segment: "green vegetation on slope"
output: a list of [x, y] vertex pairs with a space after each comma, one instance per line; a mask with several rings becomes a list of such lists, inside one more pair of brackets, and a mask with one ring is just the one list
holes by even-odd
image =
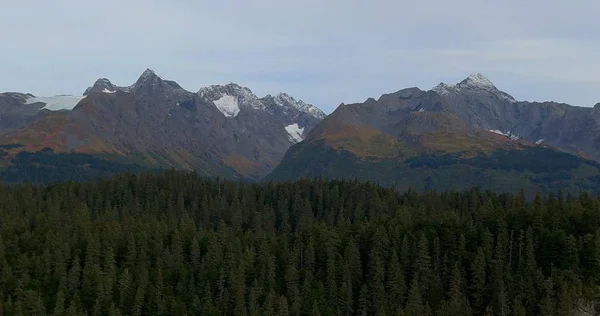
[[256, 185], [201, 180], [197, 175], [171, 172], [160, 175], [127, 175], [85, 184], [72, 182], [47, 186], [0, 186], [0, 315], [465, 315], [574, 315], [577, 310], [594, 308], [600, 289], [600, 199], [584, 194], [577, 196], [552, 195], [527, 202], [523, 194], [515, 195], [476, 191], [416, 194], [413, 190], [406, 193], [354, 181], [302, 181], [291, 183]]
[[[23, 146], [19, 144], [0, 145], [0, 181], [7, 183], [22, 183], [26, 182], [39, 183], [48, 183], [62, 181], [87, 181], [109, 177], [118, 173], [129, 172], [155, 171], [173, 169], [190, 171], [194, 170], [200, 175], [206, 177], [221, 177], [229, 179], [243, 179], [241, 175], [231, 168], [222, 163], [213, 163], [202, 157], [192, 157], [189, 153], [173, 151], [169, 152], [169, 158], [152, 151], [130, 153], [126, 155], [102, 152], [100, 153], [57, 152], [50, 148], [46, 148], [34, 152], [23, 150]], [[172, 159], [180, 159], [180, 164], [168, 162]]]
[[532, 196], [538, 191], [547, 193], [553, 191], [577, 192], [584, 190], [595, 192], [600, 191], [600, 168], [597, 163], [591, 162], [569, 154], [541, 147], [529, 147], [512, 150], [498, 149], [488, 154], [481, 154], [467, 159], [460, 153], [431, 153], [406, 159], [396, 158], [381, 158], [359, 157], [348, 151], [333, 149], [320, 140], [296, 145], [289, 150], [282, 162], [266, 179], [271, 180], [292, 180], [304, 178], [322, 177], [330, 179], [357, 179], [375, 182], [385, 186], [393, 186], [402, 190], [413, 188], [419, 190], [459, 190], [475, 186], [500, 192], [519, 192], [522, 188]]
[[36, 152], [31, 152], [21, 151], [9, 162], [5, 160], [5, 167], [0, 173], [0, 181], [11, 183], [20, 183], [24, 182], [41, 183], [47, 183], [70, 180], [77, 181], [88, 181], [107, 177], [124, 172], [133, 172], [150, 171], [151, 169], [138, 165], [121, 163], [104, 159], [94, 155], [77, 153], [56, 153], [50, 149], [46, 149]]

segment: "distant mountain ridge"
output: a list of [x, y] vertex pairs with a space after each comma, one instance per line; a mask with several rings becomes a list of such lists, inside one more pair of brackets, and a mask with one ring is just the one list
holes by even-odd
[[600, 105], [587, 108], [552, 102], [523, 102], [500, 90], [482, 74], [473, 74], [455, 84], [441, 83], [429, 90], [407, 88], [354, 104], [341, 104], [329, 117], [316, 107], [283, 93], [258, 97], [250, 89], [233, 83], [203, 87], [196, 92], [187, 91], [174, 81], [164, 79], [148, 68], [130, 86], [119, 86], [101, 77], [80, 96], [63, 95], [43, 97], [18, 92], [0, 93], [0, 181], [4, 172], [17, 181], [27, 180], [27, 172], [47, 173], [45, 180], [75, 171], [82, 180], [85, 174], [101, 174], [106, 170], [174, 168], [195, 171], [202, 175], [249, 180], [286, 180], [316, 176], [366, 179], [400, 188], [451, 189], [474, 185], [507, 191], [523, 188], [531, 190], [552, 190], [560, 188], [595, 190], [599, 188], [600, 134]]
[[2, 152], [5, 167], [23, 151], [36, 152], [48, 147], [57, 153], [73, 153], [93, 155], [111, 161], [143, 166], [149, 168], [171, 168], [195, 170], [203, 175], [254, 180], [260, 180], [277, 165], [289, 146], [303, 139], [308, 133], [325, 115], [322, 111], [313, 106], [283, 94], [258, 98], [250, 89], [234, 84], [201, 88], [197, 93], [187, 91], [174, 81], [164, 80], [152, 70], [146, 69], [132, 85], [126, 87], [114, 85], [108, 78], [100, 78], [80, 96], [37, 97], [30, 94], [0, 93], [0, 145], [7, 145], [12, 149]]
[[291, 147], [280, 165], [268, 176], [267, 180], [290, 180], [304, 177], [353, 178], [365, 179], [402, 188], [414, 187], [422, 189], [456, 189], [476, 185], [503, 191], [514, 191], [523, 188], [531, 190], [550, 190], [559, 188], [600, 190], [598, 179], [598, 164], [587, 159], [600, 160], [600, 115], [595, 108], [583, 108], [550, 102], [538, 103], [517, 101], [507, 93], [500, 90], [482, 74], [472, 74], [461, 82], [451, 85], [442, 83], [427, 91], [416, 88], [409, 88], [383, 95], [378, 99], [369, 98], [363, 103], [343, 104], [313, 129], [304, 141]]
[[531, 142], [553, 146], [563, 151], [600, 161], [600, 113], [597, 106], [593, 107], [582, 107], [554, 102], [537, 102], [517, 101], [510, 95], [497, 89], [491, 82], [480, 74], [475, 74], [454, 86], [441, 84], [431, 89], [445, 98], [459, 117], [474, 127], [489, 130], [496, 131]]

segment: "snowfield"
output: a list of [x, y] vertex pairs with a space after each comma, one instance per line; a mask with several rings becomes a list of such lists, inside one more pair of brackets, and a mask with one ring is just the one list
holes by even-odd
[[291, 141], [295, 143], [301, 142], [303, 139], [304, 128], [299, 127], [297, 123], [286, 126], [285, 128], [289, 135]]
[[85, 96], [61, 95], [50, 97], [35, 97], [27, 99], [26, 104], [43, 103], [47, 104], [42, 108], [52, 111], [68, 110], [72, 110]]
[[227, 117], [235, 117], [240, 113], [240, 108], [236, 97], [225, 94], [222, 97], [214, 101], [213, 102], [222, 113]]

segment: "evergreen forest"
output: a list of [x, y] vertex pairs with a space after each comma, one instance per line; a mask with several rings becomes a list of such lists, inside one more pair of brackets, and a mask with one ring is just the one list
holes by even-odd
[[579, 195], [552, 193], [547, 195], [501, 194], [480, 190], [437, 192], [401, 191], [355, 180], [303, 180], [292, 182], [255, 184], [202, 178], [193, 173], [169, 171], [160, 174], [124, 174], [87, 183], [66, 182], [43, 185], [24, 184], [0, 186], [0, 315], [234, 315], [238, 316], [333, 315], [441, 315], [595, 315], [600, 296], [600, 197], [583, 193]]

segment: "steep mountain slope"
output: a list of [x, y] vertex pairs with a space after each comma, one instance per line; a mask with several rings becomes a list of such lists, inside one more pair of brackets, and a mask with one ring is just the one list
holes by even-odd
[[[314, 107], [288, 97], [285, 102], [273, 102], [271, 95], [259, 100], [249, 89], [233, 84], [203, 88], [197, 93], [187, 91], [173, 81], [164, 80], [148, 68], [133, 85], [126, 87], [116, 86], [107, 79], [100, 79], [80, 97], [62, 96], [43, 98], [19, 94], [4, 94], [0, 99], [2, 111], [9, 113], [12, 108], [19, 109], [13, 118], [5, 127], [0, 119], [0, 128], [5, 131], [0, 137], [0, 144], [8, 145], [3, 152], [5, 166], [11, 160], [18, 159], [21, 152], [38, 152], [45, 148], [50, 148], [56, 153], [68, 154], [73, 153], [90, 155], [118, 163], [153, 168], [173, 167], [179, 169], [195, 170], [202, 175], [257, 180], [269, 173], [279, 162], [289, 146], [301, 140], [325, 115]], [[288, 129], [294, 125], [293, 133]]]
[[15, 129], [21, 128], [25, 126], [35, 118], [43, 107], [42, 103], [31, 106], [23, 106], [28, 100], [33, 98], [33, 95], [20, 93], [12, 93], [0, 93], [0, 135], [1, 135]]
[[510, 95], [500, 91], [486, 78], [478, 74], [473, 75], [456, 85], [440, 85], [429, 91], [412, 88], [402, 90], [357, 104], [341, 105], [315, 128], [305, 140], [290, 149], [279, 166], [268, 176], [266, 180], [285, 180], [318, 176], [330, 178], [357, 178], [374, 181], [404, 189], [411, 187], [419, 189], [457, 189], [475, 185], [500, 191], [517, 191], [523, 188], [531, 192], [538, 190], [557, 190], [600, 189], [598, 164], [557, 150], [551, 146], [553, 138], [540, 132], [540, 120], [551, 126], [561, 112], [575, 113], [585, 109], [553, 104], [534, 104], [515, 101]]
[[580, 107], [552, 102], [518, 102], [511, 96], [499, 90], [486, 78], [479, 74], [475, 74], [455, 85], [447, 85], [442, 83], [432, 89], [445, 98], [459, 117], [472, 126], [483, 129], [496, 131], [533, 142], [548, 144], [561, 150], [600, 161], [600, 103], [593, 107]]

